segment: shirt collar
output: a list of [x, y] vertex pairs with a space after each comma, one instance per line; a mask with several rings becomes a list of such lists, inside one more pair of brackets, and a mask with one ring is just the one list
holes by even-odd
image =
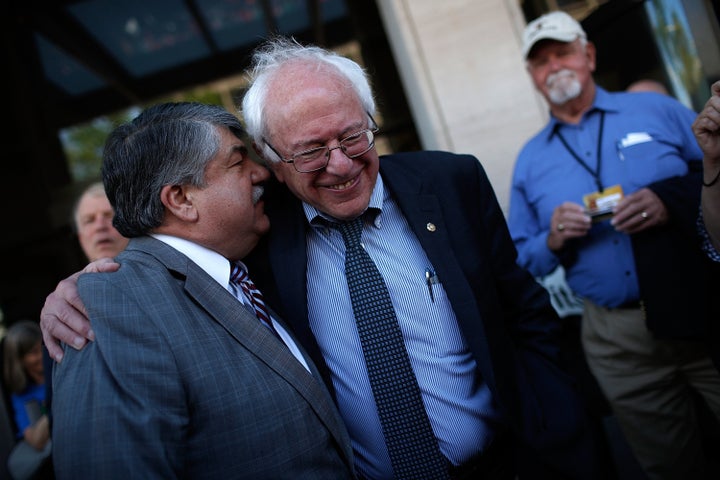
[[[224, 257], [220, 254], [214, 251], [190, 241], [179, 237], [163, 234], [151, 234], [151, 236], [170, 246], [186, 256], [196, 264], [216, 281], [225, 288], [228, 289], [231, 269], [229, 260]], [[247, 271], [247, 267], [243, 263], [238, 261], [237, 263]]]
[[[372, 192], [366, 212], [373, 212], [372, 219], [374, 225], [379, 227], [380, 221], [379, 217], [382, 210], [384, 195], [384, 184], [380, 175], [378, 172], [377, 180]], [[303, 202], [303, 207], [305, 215], [311, 226], [325, 226], [329, 223], [338, 223], [338, 220], [320, 211], [307, 203]]]
[[[620, 106], [619, 100], [601, 87], [596, 85], [596, 91], [592, 106], [583, 116], [583, 120], [589, 115], [593, 114], [595, 112], [616, 112], [620, 111]], [[551, 114], [550, 116], [550, 120], [546, 128], [548, 138], [551, 138], [560, 126], [565, 125], [565, 123], [559, 120]]]

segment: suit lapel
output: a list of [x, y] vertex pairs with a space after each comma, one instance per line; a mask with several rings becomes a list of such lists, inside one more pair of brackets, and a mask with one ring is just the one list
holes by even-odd
[[[320, 381], [320, 376], [315, 366], [309, 363], [312, 374], [308, 372], [294, 356], [283, 342], [278, 340], [248, 309], [244, 308], [236, 298], [187, 257], [165, 244], [151, 237], [133, 239], [132, 247], [152, 255], [184, 282], [185, 291], [218, 323], [239, 343], [290, 384], [306, 401], [336, 438], [350, 460], [349, 440], [345, 429], [329, 394]], [[291, 332], [276, 313], [270, 309], [271, 315], [280, 321], [283, 326]], [[308, 355], [303, 352], [307, 360]]]
[[463, 236], [477, 227], [470, 225], [456, 225], [460, 220], [442, 212], [453, 212], [457, 208], [466, 208], [461, 205], [449, 205], [442, 208], [440, 197], [436, 194], [431, 178], [422, 178], [416, 169], [409, 169], [398, 168], [398, 163], [391, 157], [380, 162], [380, 170], [385, 187], [391, 192], [392, 198], [396, 201], [434, 268], [450, 301], [461, 330], [474, 352], [481, 372], [486, 379], [493, 379], [486, 333], [483, 327], [482, 316], [477, 303], [481, 293], [476, 296], [466, 278], [466, 274], [462, 267], [462, 259], [457, 256], [463, 253], [454, 251], [451, 237], [456, 231], [464, 232]]
[[445, 217], [438, 198], [430, 183], [419, 177], [415, 172], [399, 171], [392, 160], [385, 160], [381, 165], [381, 173], [385, 187], [389, 190], [402, 211], [411, 229], [412, 229], [441, 280], [454, 308], [473, 302], [473, 293], [468, 287], [467, 282], [463, 281], [464, 275], [460, 262], [451, 246], [450, 232], [454, 228], [467, 229], [465, 225], [460, 226], [452, 225], [453, 219]]

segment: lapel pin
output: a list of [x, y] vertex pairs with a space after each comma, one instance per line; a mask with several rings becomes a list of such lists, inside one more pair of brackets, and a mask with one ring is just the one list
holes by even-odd
[[429, 221], [426, 225], [427, 230], [431, 232], [435, 232], [436, 231], [436, 227], [434, 223], [430, 222]]

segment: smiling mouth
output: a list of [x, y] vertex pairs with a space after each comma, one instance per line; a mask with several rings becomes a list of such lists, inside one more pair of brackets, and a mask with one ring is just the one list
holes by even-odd
[[357, 178], [357, 177], [340, 184], [337, 184], [326, 187], [332, 190], [341, 191], [346, 189], [350, 187], [356, 182]]

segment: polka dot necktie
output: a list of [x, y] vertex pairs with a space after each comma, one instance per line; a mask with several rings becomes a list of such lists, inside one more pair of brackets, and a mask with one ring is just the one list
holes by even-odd
[[345, 271], [355, 318], [372, 390], [393, 469], [395, 479], [448, 479], [447, 461], [440, 451], [425, 409], [418, 384], [412, 368], [386, 284], [375, 264], [364, 249], [360, 241], [364, 219], [358, 218], [350, 222], [333, 224], [342, 234], [346, 249], [345, 258]]

